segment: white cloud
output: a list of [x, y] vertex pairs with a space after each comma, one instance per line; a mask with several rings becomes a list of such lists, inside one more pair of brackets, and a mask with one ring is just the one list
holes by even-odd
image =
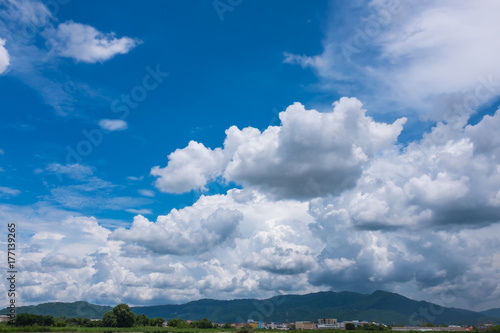
[[151, 190], [145, 189], [139, 189], [138, 192], [140, 195], [148, 197], [153, 197], [155, 196], [155, 192]]
[[134, 222], [129, 230], [122, 228], [116, 229], [109, 239], [132, 242], [145, 247], [157, 253], [166, 254], [193, 254], [206, 252], [213, 247], [232, 239], [236, 235], [238, 224], [242, 218], [241, 213], [236, 210], [218, 209], [209, 215], [199, 220], [185, 220], [175, 211], [167, 216], [159, 216], [156, 223], [151, 222], [139, 215], [134, 218]]
[[136, 176], [128, 176], [127, 179], [133, 181], [139, 181], [143, 179], [143, 176], [138, 177]]
[[[112, 33], [104, 34], [89, 26], [72, 22], [63, 23], [57, 27], [57, 21], [52, 14], [56, 7], [51, 6], [47, 7], [43, 1], [33, 0], [20, 0], [18, 1], [4, 1], [0, 13], [0, 38], [5, 39], [10, 59], [9, 74], [27, 85], [40, 94], [44, 102], [53, 107], [57, 114], [62, 115], [71, 114], [81, 116], [82, 110], [89, 109], [97, 104], [109, 103], [108, 99], [101, 92], [96, 90], [60, 69], [58, 56], [74, 57], [77, 61], [102, 62], [119, 53], [126, 53], [141, 41], [126, 37], [116, 39]], [[5, 64], [5, 57], [0, 56], [0, 67]], [[0, 52], [4, 49], [2, 45]]]
[[103, 33], [98, 31], [94, 27], [70, 21], [60, 24], [57, 28], [53, 36], [47, 41], [60, 56], [72, 58], [78, 61], [90, 63], [103, 62], [113, 57], [118, 54], [126, 54], [133, 48], [142, 42], [140, 40], [134, 39], [128, 37], [116, 38], [114, 33]]
[[59, 233], [42, 231], [42, 232], [37, 233], [31, 238], [34, 240], [62, 240], [65, 236]]
[[127, 212], [134, 214], [147, 215], [152, 214], [152, 211], [149, 209], [126, 209]]
[[293, 275], [307, 272], [316, 266], [316, 262], [315, 253], [309, 247], [293, 244], [281, 244], [273, 247], [268, 247], [263, 249], [258, 253], [251, 254], [250, 259], [245, 262], [244, 265], [251, 268], [264, 270], [273, 273], [283, 275]]
[[93, 170], [91, 167], [79, 164], [68, 164], [64, 165], [57, 163], [51, 163], [45, 168], [48, 172], [56, 174], [65, 175], [72, 179], [79, 180], [83, 180], [87, 179], [93, 175]]
[[[91, 167], [79, 164], [68, 164], [64, 165], [56, 163], [51, 163], [44, 170], [51, 174], [55, 174], [59, 178], [60, 182], [49, 188], [49, 194], [42, 197], [46, 201], [58, 204], [71, 209], [85, 209], [90, 208], [94, 210], [102, 210], [106, 209], [117, 210], [134, 209], [133, 207], [144, 205], [150, 203], [150, 199], [140, 197], [118, 196], [113, 191], [119, 187], [109, 182], [97, 177], [93, 175], [94, 169]], [[66, 182], [62, 183], [62, 176], [66, 176]], [[35, 170], [35, 172], [41, 172], [41, 170]]]
[[9, 0], [4, 15], [10, 19], [15, 20], [30, 28], [41, 27], [45, 25], [52, 17], [50, 10], [46, 7], [44, 3], [38, 1], [28, 0], [21, 0], [15, 1]]
[[5, 197], [16, 196], [20, 194], [22, 192], [18, 190], [8, 187], [0, 186], [0, 197]]
[[335, 104], [332, 112], [321, 113], [315, 110], [307, 110], [299, 103], [295, 103], [280, 114], [282, 126], [271, 126], [263, 132], [251, 127], [240, 130], [233, 126], [227, 130], [223, 149], [219, 148], [212, 150], [199, 143], [191, 141], [186, 149], [179, 149], [169, 155], [169, 162], [166, 168], [154, 167], [150, 174], [159, 177], [155, 184], [161, 191], [178, 193], [196, 189], [203, 189], [206, 184], [220, 176], [229, 181], [233, 181], [250, 187], [254, 187], [280, 198], [301, 198], [305, 199], [330, 194], [337, 195], [346, 189], [354, 186], [364, 167], [379, 150], [392, 145], [396, 141], [406, 119], [401, 117], [392, 124], [378, 123], [366, 115], [360, 101], [354, 98], [343, 98]]
[[181, 193], [195, 189], [199, 190], [203, 190], [208, 181], [218, 176], [221, 172], [225, 160], [221, 148], [213, 150], [206, 148], [203, 144], [192, 141], [190, 141], [187, 147], [183, 149], [178, 149], [168, 156], [169, 162], [166, 168], [162, 168], [155, 166], [151, 171], [151, 175], [159, 177], [154, 184], [163, 192], [176, 193]]
[[103, 119], [99, 121], [99, 126], [104, 129], [110, 131], [120, 131], [124, 130], [128, 128], [128, 125], [126, 121], [119, 119]]
[[[333, 89], [345, 95], [355, 94], [371, 106], [376, 105], [383, 113], [387, 109], [417, 112], [421, 116], [439, 121], [469, 113], [500, 94], [500, 73], [495, 56], [500, 50], [498, 43], [493, 42], [500, 25], [494, 14], [500, 10], [500, 4], [493, 0], [474, 3], [464, 0], [458, 1], [442, 0], [430, 2], [408, 1], [403, 2], [389, 0], [385, 1], [373, 1], [365, 8], [355, 11], [345, 11], [345, 4], [335, 4], [331, 7], [330, 24], [323, 43], [323, 51], [320, 55], [308, 56], [284, 52], [284, 62], [312, 68], [321, 80], [322, 89], [329, 91]], [[347, 22], [347, 26], [339, 26], [339, 22]], [[451, 109], [455, 104], [456, 110]]]
[[1, 39], [0, 37], [0, 74], [4, 73], [9, 65], [10, 63], [10, 57], [8, 52], [6, 48], [5, 47], [5, 39]]

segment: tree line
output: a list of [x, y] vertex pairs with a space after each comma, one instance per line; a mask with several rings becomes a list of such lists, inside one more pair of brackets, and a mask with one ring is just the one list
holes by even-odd
[[110, 311], [104, 314], [102, 320], [94, 320], [79, 318], [65, 318], [55, 317], [48, 315], [39, 315], [28, 313], [21, 313], [17, 315], [14, 325], [17, 326], [32, 326], [36, 325], [41, 326], [68, 327], [73, 327], [77, 326], [82, 327], [122, 327], [145, 326], [163, 326], [164, 318], [149, 318], [144, 314], [136, 314], [130, 310], [130, 307], [126, 304], [123, 303], [116, 306]]
[[[188, 323], [187, 321], [180, 319], [172, 319], [168, 320], [167, 325], [168, 327], [187, 328], [217, 328], [219, 327], [217, 323], [213, 324], [212, 322], [205, 318], [198, 321], [192, 321]], [[231, 324], [232, 323], [228, 322], [222, 327], [225, 328], [231, 328]]]

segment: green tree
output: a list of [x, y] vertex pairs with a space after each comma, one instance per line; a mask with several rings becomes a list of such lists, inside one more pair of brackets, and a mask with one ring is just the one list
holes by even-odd
[[178, 319], [169, 319], [167, 322], [167, 326], [172, 327], [177, 327], [178, 321]]
[[16, 316], [16, 321], [15, 325], [18, 326], [29, 326], [33, 325], [46, 326], [53, 326], [54, 324], [54, 319], [52, 316], [48, 315], [47, 316], [31, 314], [29, 313], [22, 313]]
[[165, 320], [163, 318], [157, 317], [158, 318], [150, 319], [149, 322], [150, 326], [155, 326], [162, 327], [163, 323]]
[[[189, 327], [189, 326], [186, 321], [185, 321], [181, 319], [169, 319], [167, 323], [168, 326], [173, 327], [181, 328], [185, 328]], [[154, 326], [156, 325], [151, 325]]]
[[345, 325], [345, 329], [348, 330], [355, 330], [355, 325], [352, 323], [346, 323]]
[[112, 310], [116, 318], [116, 326], [119, 327], [130, 327], [134, 326], [135, 320], [135, 315], [127, 304], [122, 303], [115, 306]]
[[197, 322], [197, 328], [211, 328], [213, 327], [212, 322], [205, 318], [203, 318], [203, 319]]
[[227, 329], [232, 327], [232, 326], [231, 322], [226, 322], [223, 327], [223, 328]]
[[103, 327], [116, 327], [117, 325], [117, 320], [115, 315], [113, 311], [108, 311], [110, 312], [105, 313], [103, 317], [102, 322]]
[[137, 314], [135, 321], [135, 325], [138, 326], [147, 326], [149, 324], [149, 320], [147, 316], [144, 314]]
[[16, 316], [15, 326], [28, 326], [37, 324], [37, 319], [38, 316], [33, 314], [27, 313], [21, 313]]

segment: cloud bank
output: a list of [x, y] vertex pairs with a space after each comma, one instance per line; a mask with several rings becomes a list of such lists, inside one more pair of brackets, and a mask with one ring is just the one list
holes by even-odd
[[[0, 205], [0, 218], [18, 222], [24, 235], [21, 264], [27, 284], [23, 286], [23, 302], [82, 299], [95, 302], [113, 304], [123, 301], [132, 304], [182, 302], [206, 297], [228, 299], [243, 297], [268, 297], [282, 293], [305, 293], [328, 289], [368, 292], [383, 289], [449, 306], [476, 308], [498, 305], [500, 261], [497, 251], [500, 214], [500, 192], [499, 141], [493, 139], [500, 123], [500, 112], [485, 117], [475, 125], [439, 122], [419, 140], [403, 146], [396, 141], [403, 128], [404, 118], [390, 124], [377, 122], [368, 116], [356, 98], [343, 98], [334, 104], [333, 111], [319, 112], [295, 103], [280, 114], [281, 124], [264, 130], [228, 128], [223, 148], [211, 149], [195, 142], [170, 154], [167, 167], [153, 169], [158, 175], [157, 187], [164, 191], [184, 191], [202, 188], [222, 179], [238, 182], [242, 186], [217, 195], [202, 195], [193, 205], [173, 210], [152, 220], [138, 214], [131, 223], [109, 229], [96, 219], [44, 206], [19, 209], [8, 205]], [[92, 169], [78, 165], [49, 165], [46, 172], [58, 172], [89, 189], [106, 182], [95, 178]], [[194, 181], [182, 176], [185, 169], [198, 174]], [[53, 229], [53, 220], [63, 221], [57, 231]], [[264, 176], [267, 171], [279, 179], [270, 181]], [[297, 184], [306, 187], [296, 191]]]

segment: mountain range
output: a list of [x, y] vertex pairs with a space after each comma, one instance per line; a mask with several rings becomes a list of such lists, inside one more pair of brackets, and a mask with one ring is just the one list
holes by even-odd
[[[205, 317], [214, 322], [246, 322], [249, 318], [258, 321], [287, 322], [302, 321], [316, 321], [320, 318], [335, 318], [341, 321], [356, 320], [389, 324], [419, 325], [419, 323], [476, 325], [480, 323], [500, 323], [500, 309], [492, 309], [482, 312], [478, 312], [450, 307], [443, 307], [429, 302], [412, 300], [399, 294], [382, 291], [376, 291], [371, 294], [363, 294], [352, 292], [321, 292], [303, 295], [289, 295], [277, 296], [263, 300], [251, 299], [223, 300], [203, 299], [179, 305], [164, 305], [131, 307], [132, 311], [138, 314], [145, 314], [150, 318], [160, 317], [165, 319], [178, 318], [186, 320], [199, 320]], [[46, 303], [35, 306], [17, 307], [17, 313], [27, 312], [58, 317], [102, 318], [103, 314], [113, 308], [106, 306], [101, 306], [83, 302], [72, 303]], [[3, 309], [0, 314], [7, 314], [7, 309]]]
[[[112, 309], [113, 307], [96, 305], [82, 301], [78, 301], [72, 303], [56, 302], [37, 304], [39, 305], [21, 306], [16, 308], [16, 314], [25, 313], [30, 313], [40, 315], [49, 315], [55, 317], [76, 318], [80, 317], [86, 319], [98, 319], [102, 318], [104, 314]], [[0, 311], [0, 315], [8, 315], [10, 310], [6, 308]]]

